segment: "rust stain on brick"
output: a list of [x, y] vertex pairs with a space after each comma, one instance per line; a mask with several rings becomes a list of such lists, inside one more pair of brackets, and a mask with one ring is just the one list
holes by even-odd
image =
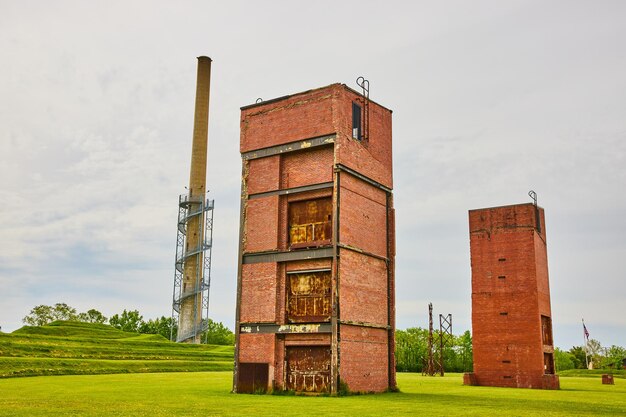
[[329, 244], [332, 238], [332, 198], [322, 198], [313, 200], [294, 202], [289, 204], [289, 240], [291, 248], [308, 247]]
[[300, 392], [325, 392], [329, 391], [330, 379], [330, 350], [328, 346], [295, 346], [287, 348], [287, 389], [294, 390]]
[[331, 302], [330, 298], [331, 286], [331, 271], [320, 271], [316, 272], [295, 274], [289, 274], [287, 281], [287, 313], [289, 322], [293, 323], [304, 322], [325, 322], [330, 320], [331, 310]]

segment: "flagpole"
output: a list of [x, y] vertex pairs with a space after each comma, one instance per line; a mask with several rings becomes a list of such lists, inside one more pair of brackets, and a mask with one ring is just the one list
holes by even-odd
[[589, 369], [588, 358], [588, 339], [585, 325], [584, 324], [584, 318], [582, 319], [583, 329], [584, 349], [585, 355], [585, 359], [586, 369]]

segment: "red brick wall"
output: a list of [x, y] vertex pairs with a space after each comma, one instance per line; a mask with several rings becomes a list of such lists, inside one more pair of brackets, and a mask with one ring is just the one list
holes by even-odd
[[319, 148], [314, 148], [310, 150], [286, 154], [281, 157], [282, 172], [281, 175], [281, 188], [289, 188], [296, 187], [324, 182], [329, 182], [333, 180], [333, 146], [326, 146]]
[[392, 112], [374, 102], [370, 101], [369, 110], [370, 117], [369, 128], [369, 141], [362, 143], [352, 138], [352, 101], [356, 102], [363, 108], [363, 104], [357, 101], [358, 96], [352, 91], [344, 88], [338, 90], [333, 103], [334, 107], [333, 112], [335, 126], [337, 130], [336, 146], [337, 150], [336, 161], [358, 171], [390, 188], [393, 188], [392, 153]]
[[541, 314], [550, 316], [545, 237], [545, 228], [543, 220], [541, 234], [536, 233], [535, 206], [531, 204], [519, 205], [469, 211], [472, 278], [472, 312], [474, 367], [475, 378], [479, 385], [541, 388], [545, 385], [543, 357], [544, 348], [541, 336]]
[[247, 189], [249, 194], [278, 190], [280, 183], [280, 155], [276, 155], [270, 157], [255, 159], [248, 161], [249, 169], [247, 177]]
[[275, 336], [272, 334], [240, 334], [240, 340], [239, 359], [241, 362], [260, 363], [269, 363], [273, 366], [274, 360], [274, 356]]
[[241, 118], [241, 134], [240, 151], [245, 152], [291, 142], [330, 134], [334, 132], [330, 100], [332, 96], [332, 90], [341, 86], [339, 83], [334, 85], [293, 95], [279, 101], [268, 101], [268, 103], [242, 109]]
[[387, 275], [385, 261], [345, 249], [340, 249], [340, 282], [339, 286], [341, 321], [349, 321], [362, 322], [380, 325], [387, 325]]
[[274, 263], [243, 264], [242, 272], [240, 314], [240, 322], [245, 323], [268, 322], [273, 323], [276, 319], [276, 311], [275, 304], [277, 288], [276, 287], [276, 280], [278, 272], [278, 265]]
[[539, 308], [540, 314], [551, 317], [550, 291], [547, 255], [546, 231], [544, 210], [540, 208], [540, 216], [542, 228], [542, 235], [536, 235], [534, 240], [536, 259], [536, 265], [535, 267], [537, 276], [539, 303]]
[[279, 196], [266, 197], [249, 200], [245, 211], [245, 222], [244, 251], [249, 252], [273, 250], [278, 248], [278, 238], [277, 234], [278, 224], [278, 208]]
[[380, 392], [388, 388], [388, 378], [387, 371], [388, 367], [387, 352], [387, 330], [371, 328], [341, 325], [340, 353], [340, 369], [341, 378], [348, 386], [351, 391]]
[[387, 216], [386, 197], [384, 192], [345, 173], [341, 178], [340, 203], [340, 235], [341, 243], [362, 249], [367, 252], [383, 257], [387, 257], [387, 242], [385, 237]]

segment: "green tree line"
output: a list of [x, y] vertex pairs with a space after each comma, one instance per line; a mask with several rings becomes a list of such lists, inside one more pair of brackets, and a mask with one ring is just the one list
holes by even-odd
[[602, 347], [601, 343], [594, 339], [588, 341], [586, 352], [584, 346], [574, 346], [566, 352], [556, 347], [554, 354], [556, 370], [561, 371], [571, 369], [586, 369], [589, 362], [594, 369], [621, 369], [624, 365], [624, 360], [626, 360], [626, 349], [622, 347], [614, 345], [607, 347]]
[[[404, 330], [396, 330], [395, 337], [396, 347], [395, 351], [396, 355], [396, 370], [399, 372], [422, 372], [426, 369], [428, 357], [428, 330], [417, 327]], [[471, 372], [473, 368], [472, 345], [472, 339], [469, 331], [465, 331], [462, 335], [452, 337], [449, 344], [444, 347], [443, 354], [444, 370], [447, 372]], [[436, 357], [439, 357], [439, 331], [433, 331], [433, 345]]]
[[[169, 339], [171, 335], [176, 338], [177, 324], [173, 322], [172, 318], [163, 316], [153, 319], [145, 320], [138, 310], [128, 310], [124, 309], [121, 313], [115, 314], [109, 318], [105, 317], [101, 312], [95, 309], [90, 309], [85, 312], [78, 313], [76, 309], [64, 303], [57, 303], [53, 306], [45, 305], [35, 306], [28, 315], [23, 318], [24, 323], [33, 326], [42, 326], [58, 320], [108, 324], [123, 331], [147, 334], [159, 334]], [[209, 319], [207, 331], [203, 334], [201, 339], [203, 343], [223, 345], [234, 345], [234, 333], [221, 323]]]

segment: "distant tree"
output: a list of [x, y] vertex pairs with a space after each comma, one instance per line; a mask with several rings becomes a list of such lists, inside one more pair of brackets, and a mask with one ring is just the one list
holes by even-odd
[[[150, 319], [146, 322], [142, 322], [139, 327], [139, 332], [147, 334], [160, 334], [170, 340], [171, 329], [172, 323], [172, 318], [163, 316], [155, 319]], [[176, 331], [177, 326], [174, 326]], [[176, 333], [174, 331], [174, 336]]]
[[77, 317], [78, 321], [90, 323], [106, 323], [107, 319], [99, 310], [91, 309], [86, 312], [79, 313]]
[[[395, 334], [396, 350], [396, 370], [402, 372], [419, 372], [423, 371], [427, 361], [428, 355], [428, 330], [420, 328], [409, 328], [405, 330], [396, 330]], [[444, 370], [447, 372], [467, 372], [471, 371], [473, 367], [472, 339], [470, 331], [465, 331], [461, 336], [453, 336], [452, 341], [452, 346], [446, 346], [444, 349]], [[433, 337], [433, 344], [435, 360], [438, 360], [439, 336], [439, 332], [434, 330]]]
[[396, 369], [401, 372], [421, 372], [427, 357], [428, 335], [428, 330], [425, 329], [419, 328], [409, 328], [405, 330], [396, 330], [395, 334], [396, 348]]
[[76, 309], [70, 306], [65, 303], [56, 303], [52, 309], [52, 314], [54, 321], [59, 320], [72, 321], [76, 321], [78, 316]]
[[596, 339], [592, 339], [587, 342], [587, 354], [590, 358], [594, 365], [594, 368], [598, 368], [602, 361], [603, 356], [602, 353], [603, 349], [600, 342]]
[[31, 309], [30, 313], [21, 320], [28, 325], [35, 326], [42, 326], [47, 324], [53, 321], [52, 312], [52, 307], [45, 305], [39, 305]]
[[460, 351], [462, 360], [461, 365], [461, 369], [458, 371], [467, 372], [471, 372], [473, 368], [473, 354], [472, 339], [470, 331], [466, 330], [463, 334], [456, 339], [456, 343]]
[[626, 349], [620, 346], [612, 345], [610, 348], [606, 349], [604, 357], [600, 366], [606, 369], [608, 368], [613, 369], [621, 369], [623, 365], [623, 361], [626, 357]]
[[574, 346], [567, 352], [572, 355], [571, 359], [576, 369], [586, 369], [586, 354], [584, 348], [581, 346]]
[[23, 322], [29, 325], [36, 326], [42, 326], [57, 320], [64, 320], [73, 321], [77, 320], [78, 316], [76, 312], [76, 309], [64, 303], [56, 303], [54, 306], [40, 305], [33, 308], [28, 315], [23, 318]]
[[205, 339], [207, 344], [226, 345], [234, 345], [234, 333], [220, 322], [216, 322], [210, 319], [208, 321], [208, 327], [207, 331], [203, 333], [202, 338], [202, 343], [205, 343]]
[[574, 369], [575, 367], [574, 361], [574, 357], [571, 353], [563, 351], [559, 348], [555, 348], [554, 353], [554, 358], [556, 370], [557, 372], [569, 369]]
[[139, 314], [138, 310], [127, 311], [125, 308], [121, 314], [121, 315], [116, 314], [112, 316], [109, 320], [109, 324], [114, 327], [121, 330], [129, 332], [140, 332], [140, 329], [143, 322], [143, 316]]

